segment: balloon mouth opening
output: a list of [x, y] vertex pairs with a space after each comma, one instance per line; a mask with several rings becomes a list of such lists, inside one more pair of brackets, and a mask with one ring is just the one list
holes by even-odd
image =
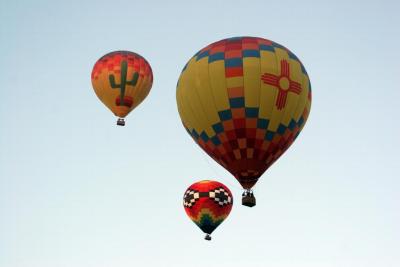
[[118, 118], [117, 123], [118, 126], [125, 126], [125, 122], [124, 118]]
[[243, 176], [239, 174], [240, 175], [234, 175], [237, 181], [240, 183], [244, 190], [248, 191], [257, 183], [259, 179], [259, 175], [253, 176]]
[[248, 189], [247, 189], [243, 192], [242, 197], [242, 205], [245, 206], [250, 207], [254, 207], [256, 204], [256, 199], [252, 190]]
[[267, 168], [264, 161], [259, 160], [243, 158], [238, 160], [233, 161], [224, 167], [232, 173], [242, 186], [245, 189], [249, 189], [253, 187], [257, 182], [259, 178], [264, 172]]
[[111, 109], [115, 116], [122, 118], [126, 117], [130, 112], [133, 109], [126, 106], [117, 106], [117, 105], [115, 106]]

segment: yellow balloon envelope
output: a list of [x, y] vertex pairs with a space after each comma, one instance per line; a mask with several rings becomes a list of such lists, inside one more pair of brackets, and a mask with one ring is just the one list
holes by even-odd
[[261, 175], [284, 153], [297, 137], [307, 120], [311, 105], [311, 88], [309, 78], [304, 67], [298, 58], [285, 47], [269, 40], [253, 37], [235, 37], [216, 42], [202, 49], [191, 58], [182, 71], [178, 82], [176, 96], [179, 113], [184, 126], [197, 144], [215, 160], [233, 174], [243, 187], [248, 190], [256, 183]]
[[152, 70], [148, 62], [141, 56], [135, 53], [127, 51], [116, 51], [105, 55], [97, 61], [93, 68], [91, 77], [93, 89], [98, 97], [115, 115], [119, 117], [118, 121], [118, 125], [125, 125], [123, 118], [126, 116], [136, 107], [140, 104], [149, 93], [152, 86], [153, 78]]

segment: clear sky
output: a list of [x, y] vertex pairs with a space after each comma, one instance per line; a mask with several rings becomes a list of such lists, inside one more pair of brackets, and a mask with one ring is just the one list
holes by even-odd
[[[348, 267], [400, 267], [400, 173], [399, 169], [400, 31], [399, 1], [256, 1], [151, 1], [58, 1], [42, 0], [28, 1], [0, 0], [0, 267], [125, 267], [129, 266], [196, 267]], [[175, 101], [175, 87], [182, 67], [192, 55], [207, 44], [224, 38], [243, 35], [264, 37], [285, 45], [301, 59], [309, 74], [313, 88], [313, 102], [310, 117], [301, 135], [287, 152], [262, 178], [256, 186], [257, 206], [251, 209], [240, 205], [240, 186], [227, 171], [213, 162], [192, 140], [181, 125]], [[90, 73], [97, 59], [108, 52], [121, 49], [134, 51], [145, 57], [152, 65], [154, 76], [153, 88], [147, 99], [127, 117], [127, 127], [116, 127], [114, 115], [98, 101], [91, 86]], [[203, 179], [215, 179], [227, 185], [234, 193], [236, 202], [230, 216], [214, 233], [212, 242], [204, 241], [202, 232], [187, 218], [182, 205], [182, 194], [191, 183]]]

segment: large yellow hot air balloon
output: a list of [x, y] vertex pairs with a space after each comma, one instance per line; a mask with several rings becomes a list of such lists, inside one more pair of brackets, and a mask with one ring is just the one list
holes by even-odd
[[151, 88], [153, 80], [152, 70], [148, 62], [141, 56], [135, 53], [127, 51], [116, 51], [105, 55], [97, 61], [93, 68], [91, 77], [92, 81], [92, 85], [97, 96], [115, 115], [119, 117], [117, 124], [122, 126], [125, 125], [124, 117], [128, 115], [133, 109], [141, 103], [148, 94]]
[[255, 199], [251, 189], [265, 171], [284, 153], [297, 137], [306, 122], [311, 106], [311, 88], [309, 78], [304, 67], [297, 57], [285, 47], [269, 40], [252, 37], [236, 37], [216, 42], [202, 49], [191, 58], [182, 71], [178, 82], [176, 96], [179, 113], [183, 124], [187, 131], [201, 148], [220, 164], [233, 174], [246, 191], [242, 200], [243, 205], [255, 206]]

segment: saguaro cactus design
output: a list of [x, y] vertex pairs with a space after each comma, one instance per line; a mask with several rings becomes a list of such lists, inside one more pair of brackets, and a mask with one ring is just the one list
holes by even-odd
[[117, 84], [115, 80], [115, 76], [112, 74], [109, 75], [109, 78], [110, 86], [115, 89], [119, 89], [120, 91], [120, 98], [119, 105], [124, 107], [125, 103], [124, 102], [126, 85], [136, 86], [139, 77], [139, 73], [138, 72], [134, 72], [131, 80], [127, 80], [127, 74], [128, 66], [127, 61], [123, 60], [121, 62], [120, 83], [121, 84]]
[[94, 65], [91, 75], [91, 80], [93, 88], [97, 96], [118, 119], [117, 125], [124, 125], [124, 118], [146, 98], [152, 86], [153, 80], [153, 75], [151, 67], [144, 57], [134, 52], [120, 50], [111, 52], [101, 57]]

